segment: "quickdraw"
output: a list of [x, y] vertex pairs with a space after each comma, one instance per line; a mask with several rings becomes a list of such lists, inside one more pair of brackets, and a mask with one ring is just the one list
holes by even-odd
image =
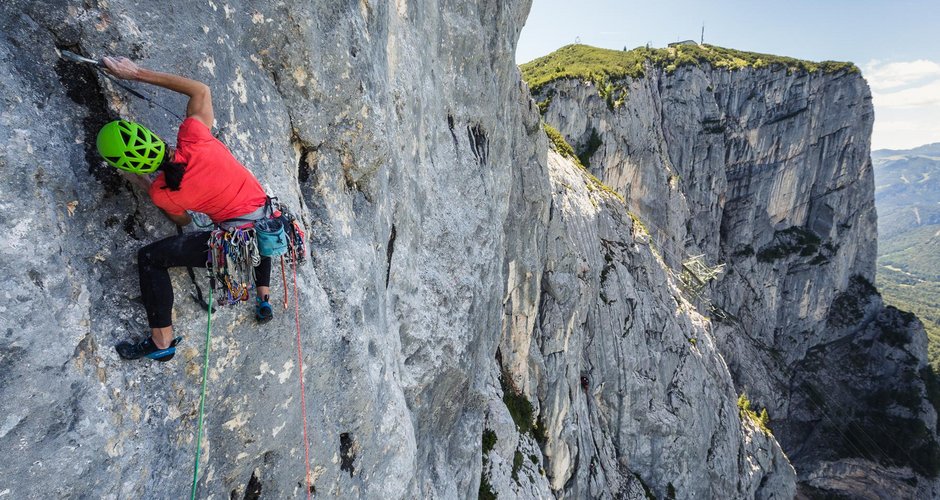
[[307, 252], [305, 242], [305, 235], [300, 223], [294, 215], [284, 210], [281, 216], [284, 222], [285, 230], [288, 240], [288, 247], [287, 258], [288, 262], [299, 264], [303, 263], [306, 259]]
[[209, 242], [209, 252], [206, 266], [210, 281], [210, 286], [219, 290], [218, 305], [229, 305], [249, 300], [251, 290], [255, 288], [255, 278], [254, 269], [260, 262], [261, 257], [259, 253], [254, 229], [250, 227], [243, 227], [229, 230], [217, 229], [211, 232]]

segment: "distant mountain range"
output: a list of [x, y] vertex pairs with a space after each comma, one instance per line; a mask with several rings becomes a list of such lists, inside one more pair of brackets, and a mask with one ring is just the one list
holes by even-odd
[[934, 225], [940, 224], [940, 142], [907, 151], [881, 150], [872, 153], [875, 170], [876, 190], [876, 205], [879, 217], [879, 239], [882, 244], [889, 243], [894, 236]]
[[940, 368], [940, 142], [908, 150], [880, 150], [872, 152], [876, 185], [875, 191], [878, 220], [879, 245], [877, 279], [878, 285], [888, 303], [917, 314], [924, 323], [928, 331], [930, 356], [935, 368]]
[[877, 150], [872, 152], [872, 159], [878, 159], [896, 156], [925, 156], [940, 157], [940, 142], [936, 143], [930, 144], [907, 150], [897, 150], [887, 149]]

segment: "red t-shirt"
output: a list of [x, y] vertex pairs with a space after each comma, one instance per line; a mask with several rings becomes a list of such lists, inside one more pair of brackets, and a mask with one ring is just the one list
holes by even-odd
[[265, 204], [267, 196], [260, 184], [249, 170], [236, 160], [225, 146], [212, 136], [208, 127], [197, 119], [190, 117], [184, 120], [179, 129], [174, 161], [187, 164], [178, 192], [163, 188], [166, 186], [164, 173], [159, 173], [150, 187], [149, 194], [156, 206], [173, 215], [181, 215], [190, 210], [206, 214], [216, 223], [239, 216], [249, 214]]

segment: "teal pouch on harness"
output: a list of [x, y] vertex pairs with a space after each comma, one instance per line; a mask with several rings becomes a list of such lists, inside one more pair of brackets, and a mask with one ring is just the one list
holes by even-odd
[[262, 257], [278, 257], [288, 252], [288, 243], [284, 227], [280, 219], [271, 217], [260, 220], [255, 223], [255, 230], [257, 238], [259, 252]]

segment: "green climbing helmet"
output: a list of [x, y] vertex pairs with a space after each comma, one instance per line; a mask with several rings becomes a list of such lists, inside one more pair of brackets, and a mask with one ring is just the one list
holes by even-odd
[[158, 136], [142, 125], [133, 122], [122, 120], [116, 120], [107, 124], [99, 131], [96, 142], [98, 151], [108, 164], [119, 169], [138, 174], [146, 174], [155, 171], [161, 164], [164, 158], [166, 148], [165, 144]]

